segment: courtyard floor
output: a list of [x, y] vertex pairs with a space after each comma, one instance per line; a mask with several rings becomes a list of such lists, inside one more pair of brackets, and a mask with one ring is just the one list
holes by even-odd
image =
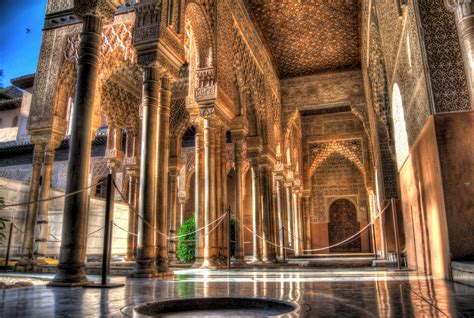
[[[220, 296], [256, 297], [288, 301], [296, 306], [296, 311], [284, 317], [474, 317], [474, 288], [441, 280], [434, 280], [428, 277], [411, 272], [371, 268], [359, 269], [274, 269], [260, 270], [245, 269], [230, 271], [176, 270], [174, 277], [167, 279], [131, 279], [123, 277], [113, 277], [111, 281], [125, 283], [125, 287], [109, 289], [69, 288], [54, 288], [41, 285], [30, 287], [0, 290], [0, 317], [114, 317], [133, 316], [133, 308], [140, 304], [166, 299]], [[51, 278], [53, 275], [24, 275], [29, 278], [38, 277], [42, 279]], [[2, 274], [2, 276], [19, 276], [17, 273]], [[91, 279], [98, 280], [98, 276], [90, 276]]]

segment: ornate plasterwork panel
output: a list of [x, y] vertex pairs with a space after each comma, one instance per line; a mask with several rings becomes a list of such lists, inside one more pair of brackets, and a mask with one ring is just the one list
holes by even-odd
[[344, 103], [348, 105], [354, 102], [360, 103], [365, 100], [364, 96], [362, 78], [362, 73], [357, 70], [349, 71], [321, 74], [288, 79], [281, 81], [281, 99], [283, 112], [288, 113], [293, 111], [297, 108], [303, 108], [312, 107], [320, 105], [332, 105], [340, 103]]
[[423, 35], [427, 58], [430, 78], [436, 112], [446, 112], [466, 110], [471, 109], [468, 85], [463, 63], [463, 59], [458, 37], [458, 33], [456, 27], [454, 14], [448, 11], [443, 0], [419, 0], [419, 7], [420, 19], [424, 31]]
[[51, 123], [54, 101], [62, 64], [65, 41], [68, 36], [79, 31], [82, 26], [78, 24], [61, 28], [49, 30], [43, 32], [42, 44], [38, 63], [33, 91], [34, 98], [32, 100], [30, 115], [28, 119], [28, 128], [30, 131], [36, 129], [46, 129], [51, 127]]
[[360, 171], [351, 161], [341, 154], [337, 153], [332, 153], [318, 168], [312, 176], [312, 183], [311, 190], [312, 204], [311, 219], [312, 223], [327, 223], [330, 221], [328, 211], [331, 204], [335, 199], [344, 198], [351, 200], [356, 205], [358, 212], [358, 221], [367, 221], [367, 193], [364, 184], [364, 179]]
[[46, 12], [46, 14], [50, 14], [54, 12], [63, 11], [74, 8], [74, 0], [48, 0]]
[[247, 0], [250, 9], [263, 33], [265, 38], [276, 61], [281, 78], [292, 77], [342, 69], [359, 67], [360, 63], [359, 38], [359, 0], [289, 1], [273, 1]]

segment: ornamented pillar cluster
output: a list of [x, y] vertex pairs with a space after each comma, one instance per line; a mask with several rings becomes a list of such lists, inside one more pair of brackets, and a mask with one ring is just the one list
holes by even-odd
[[177, 77], [182, 63], [179, 53], [169, 51], [168, 46], [160, 45], [162, 28], [162, 17], [164, 2], [150, 0], [141, 2], [135, 6], [136, 13], [135, 26], [133, 34], [133, 44], [137, 52], [137, 62], [143, 71], [143, 80], [142, 99], [143, 115], [141, 131], [140, 186], [138, 210], [139, 218], [135, 268], [131, 275], [133, 277], [150, 277], [169, 274], [168, 267], [168, 248], [169, 225], [168, 221], [169, 177], [170, 130], [171, 80]]

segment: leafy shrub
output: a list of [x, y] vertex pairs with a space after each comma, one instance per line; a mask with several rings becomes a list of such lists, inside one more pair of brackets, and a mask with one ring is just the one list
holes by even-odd
[[196, 230], [195, 217], [193, 216], [185, 221], [181, 226], [178, 231], [179, 238], [178, 239], [178, 243], [177, 256], [179, 260], [183, 262], [190, 263], [195, 260], [195, 235], [194, 231]]

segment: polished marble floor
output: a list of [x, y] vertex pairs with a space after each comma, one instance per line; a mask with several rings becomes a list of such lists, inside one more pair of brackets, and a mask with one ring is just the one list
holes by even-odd
[[[251, 269], [227, 271], [177, 270], [171, 279], [130, 279], [123, 277], [113, 277], [112, 282], [125, 282], [125, 287], [105, 290], [80, 288], [55, 288], [40, 286], [4, 290], [0, 291], [0, 317], [120, 317], [133, 316], [133, 308], [137, 305], [164, 299], [219, 296], [261, 297], [288, 301], [296, 305], [297, 310], [284, 317], [474, 317], [474, 288], [469, 287], [441, 280], [433, 280], [428, 277], [411, 272], [404, 272], [369, 268], [363, 269], [273, 269], [256, 271]], [[41, 278], [47, 278], [52, 276], [45, 275]]]

